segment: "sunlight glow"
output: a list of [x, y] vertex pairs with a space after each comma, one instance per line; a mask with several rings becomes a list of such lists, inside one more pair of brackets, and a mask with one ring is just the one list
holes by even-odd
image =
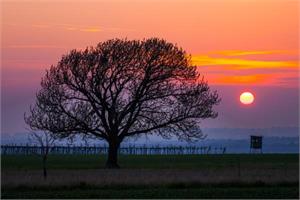
[[248, 92], [243, 92], [240, 96], [240, 102], [247, 105], [250, 104], [252, 104], [254, 100], [254, 95], [252, 93]]

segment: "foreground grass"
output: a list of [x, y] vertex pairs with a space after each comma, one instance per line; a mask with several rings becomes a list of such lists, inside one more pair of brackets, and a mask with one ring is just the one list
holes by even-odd
[[53, 198], [57, 199], [60, 198], [85, 199], [83, 198], [111, 198], [118, 199], [127, 198], [141, 198], [145, 199], [150, 198], [158, 198], [160, 199], [165, 198], [172, 199], [195, 198], [236, 198], [240, 199], [245, 198], [252, 198], [261, 199], [265, 198], [288, 199], [294, 199], [299, 198], [298, 184], [280, 185], [271, 185], [267, 186], [263, 185], [259, 186], [257, 185], [245, 185], [241, 184], [235, 185], [209, 185], [205, 186], [195, 185], [193, 186], [177, 185], [145, 187], [129, 186], [125, 187], [92, 187], [83, 185], [75, 187], [49, 188], [19, 188], [12, 188], [4, 190], [2, 192], [1, 198], [11, 199], [14, 198], [23, 198], [27, 199], [34, 198], [46, 199]]
[[[122, 168], [127, 169], [138, 169], [136, 168], [145, 169], [215, 169], [235, 167], [240, 165], [241, 168], [246, 167], [265, 167], [281, 169], [290, 168], [298, 169], [299, 165], [299, 154], [257, 154], [253, 155], [245, 154], [228, 154], [226, 155], [123, 155], [119, 156], [119, 163]], [[106, 157], [103, 155], [50, 155], [47, 163], [49, 169], [99, 169], [104, 168]], [[23, 169], [27, 170], [34, 169], [41, 169], [41, 161], [40, 157], [36, 156], [8, 155], [4, 155], [1, 159], [2, 163], [1, 164], [2, 169]]]
[[192, 198], [256, 198], [260, 199], [267, 198], [299, 198], [299, 154], [273, 154], [251, 155], [242, 155], [140, 155], [120, 156], [119, 160], [122, 170], [111, 170], [103, 169], [106, 159], [104, 155], [50, 155], [48, 162], [49, 176], [47, 181], [43, 180], [41, 168], [41, 159], [36, 156], [1, 156], [1, 168], [1, 198], [41, 198], [78, 198], [82, 199], [89, 198], [169, 198], [173, 199]]

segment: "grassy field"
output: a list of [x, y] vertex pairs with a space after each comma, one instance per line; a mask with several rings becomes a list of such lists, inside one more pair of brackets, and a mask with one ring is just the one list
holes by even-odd
[[[298, 163], [299, 159], [298, 154], [256, 154], [252, 155], [246, 154], [226, 154], [224, 155], [124, 155], [119, 157], [119, 163], [122, 168], [129, 169], [208, 169], [216, 169], [232, 167], [236, 167], [240, 163], [241, 167], [266, 167], [280, 169], [288, 167], [289, 168], [298, 168]], [[104, 168], [106, 157], [103, 155], [50, 155], [48, 159], [48, 169], [97, 169]], [[2, 164], [1, 162], [2, 169], [22, 169], [26, 170], [31, 169], [41, 169], [41, 159], [36, 156], [7, 155], [1, 157]]]
[[120, 156], [119, 161], [122, 169], [116, 170], [108, 170], [103, 168], [105, 161], [105, 156], [82, 155], [78, 156], [64, 155], [50, 156], [48, 161], [49, 177], [44, 182], [41, 171], [41, 161], [39, 157], [33, 156], [1, 156], [1, 162], [2, 168], [1, 172], [2, 192], [1, 198], [299, 198], [299, 154], [280, 154], [244, 155], [178, 155], [174, 156], [168, 155], [134, 156]]
[[69, 198], [75, 199], [96, 198], [100, 199], [105, 198], [116, 198], [114, 199], [125, 198], [129, 199], [138, 198], [147, 199], [152, 198], [161, 199], [165, 198], [172, 199], [180, 199], [197, 198], [195, 199], [206, 198], [220, 199], [227, 198], [236, 198], [240, 199], [249, 198], [253, 199], [254, 198], [261, 199], [265, 198], [270, 199], [276, 198], [277, 199], [296, 199], [299, 195], [298, 190], [298, 186], [294, 185], [288, 186], [256, 186], [250, 185], [246, 187], [244, 186], [219, 186], [214, 185], [210, 186], [202, 186], [189, 188], [169, 187], [150, 187], [112, 188], [90, 187], [55, 188], [27, 188], [7, 189], [2, 192], [2, 198], [24, 198], [28, 199], [33, 198], [45, 199], [54, 198], [56, 199]]

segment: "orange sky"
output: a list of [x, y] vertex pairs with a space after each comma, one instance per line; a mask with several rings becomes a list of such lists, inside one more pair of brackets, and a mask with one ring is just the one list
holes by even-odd
[[[140, 1], [134, 0], [88, 1], [10, 1], [2, 1], [2, 66], [4, 70], [8, 70], [9, 75], [14, 74], [14, 77], [4, 77], [11, 85], [30, 77], [30, 81], [39, 80], [41, 74], [37, 71], [43, 71], [51, 64], [55, 64], [62, 54], [73, 48], [83, 48], [89, 45], [94, 45], [98, 42], [117, 37], [133, 39], [140, 39], [154, 36], [164, 38], [181, 46], [189, 53], [193, 54], [193, 62], [199, 66], [199, 70], [205, 75], [210, 84], [234, 84], [277, 85], [296, 87], [298, 83], [298, 39], [299, 31], [298, 27], [299, 1], [293, 0], [203, 0], [152, 1], [148, 0]], [[24, 70], [29, 73], [24, 79]], [[19, 77], [17, 72], [22, 72]]]
[[[74, 48], [81, 49], [105, 40], [115, 38], [141, 39], [152, 37], [163, 38], [180, 46], [192, 55], [192, 61], [208, 81], [211, 86], [217, 89], [222, 98], [222, 104], [218, 107], [219, 117], [211, 122], [211, 127], [226, 127], [299, 126], [298, 120], [299, 64], [298, 58], [299, 50], [299, 0], [92, 0], [23, 0], [1, 0], [1, 66], [2, 120], [2, 132], [22, 132], [25, 126], [23, 116], [27, 108], [34, 100], [34, 94], [38, 90], [41, 78], [52, 63], [56, 64], [63, 54]], [[239, 95], [243, 90], [248, 90], [254, 93], [256, 97], [255, 103], [246, 109], [239, 104]]]

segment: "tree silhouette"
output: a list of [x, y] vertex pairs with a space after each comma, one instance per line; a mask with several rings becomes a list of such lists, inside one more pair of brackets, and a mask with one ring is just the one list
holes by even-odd
[[30, 144], [35, 144], [39, 145], [40, 149], [41, 150], [35, 153], [40, 156], [41, 156], [42, 160], [43, 172], [43, 176], [46, 181], [47, 177], [47, 161], [49, 153], [51, 147], [55, 145], [55, 139], [50, 132], [31, 132], [28, 138]]
[[115, 39], [100, 43], [95, 47], [91, 47], [81, 51], [73, 50], [68, 54], [63, 56], [57, 65], [51, 67], [46, 73], [41, 82], [41, 90], [37, 93], [35, 105], [30, 107], [30, 113], [25, 115], [25, 122], [34, 130], [41, 130], [48, 131], [61, 138], [73, 136], [79, 134], [86, 136], [93, 136], [106, 140], [109, 145], [108, 157], [106, 167], [111, 168], [118, 168], [117, 157], [119, 147], [124, 138], [144, 134], [155, 134], [167, 138], [174, 136], [181, 140], [191, 140], [204, 137], [199, 126], [200, 119], [214, 118], [218, 115], [213, 109], [214, 105], [218, 104], [220, 100], [216, 91], [211, 92], [208, 85], [200, 75], [195, 66], [191, 66], [190, 57], [185, 51], [173, 44], [157, 38], [144, 40], [127, 40]]

